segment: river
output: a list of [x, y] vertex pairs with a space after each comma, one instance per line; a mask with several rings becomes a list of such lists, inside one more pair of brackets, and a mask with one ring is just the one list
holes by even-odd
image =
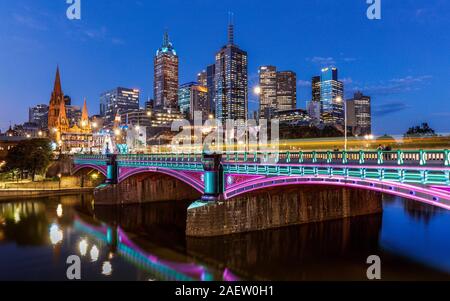
[[91, 194], [76, 195], [4, 201], [0, 203], [0, 280], [67, 280], [66, 272], [71, 263], [66, 263], [68, 256], [75, 255], [81, 260], [81, 280], [88, 280], [240, 280], [366, 280], [367, 256], [378, 255], [381, 261], [382, 280], [450, 280], [450, 212], [396, 197], [384, 196], [382, 214], [359, 217], [207, 239], [188, 238], [184, 236], [187, 202], [171, 202], [119, 207], [99, 207], [93, 205]]

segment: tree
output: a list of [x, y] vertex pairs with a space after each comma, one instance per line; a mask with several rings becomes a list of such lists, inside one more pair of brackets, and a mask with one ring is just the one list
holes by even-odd
[[[332, 126], [327, 125], [322, 128], [306, 125], [307, 126], [285, 125], [280, 125], [279, 129], [279, 133], [280, 139], [290, 139], [313, 138], [320, 138], [327, 137], [325, 138], [338, 137], [343, 137], [343, 132]], [[348, 132], [348, 136], [352, 136], [352, 134]]]
[[36, 175], [45, 172], [50, 163], [52, 156], [52, 150], [50, 146], [50, 141], [47, 139], [31, 139], [29, 140], [25, 140], [20, 142], [8, 152], [6, 159], [7, 165], [6, 165], [9, 170], [19, 170], [22, 178], [25, 171], [29, 172], [32, 177], [33, 182]]
[[429, 123], [423, 123], [419, 126], [410, 127], [404, 136], [407, 137], [432, 137], [437, 136], [435, 132], [428, 124]]

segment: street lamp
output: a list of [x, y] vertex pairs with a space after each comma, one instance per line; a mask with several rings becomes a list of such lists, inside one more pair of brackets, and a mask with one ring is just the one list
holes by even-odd
[[343, 96], [339, 96], [336, 98], [336, 102], [338, 103], [342, 103], [344, 107], [344, 150], [347, 151], [347, 144], [348, 140], [347, 133], [347, 108], [346, 101], [341, 97]]

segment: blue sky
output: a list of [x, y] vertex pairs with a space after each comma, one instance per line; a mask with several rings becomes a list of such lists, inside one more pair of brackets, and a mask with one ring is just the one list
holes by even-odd
[[[99, 93], [118, 86], [142, 89], [141, 102], [152, 95], [153, 57], [162, 40], [162, 34], [166, 28], [180, 57], [180, 83], [195, 80], [197, 73], [213, 62], [215, 53], [226, 41], [226, 30], [228, 11], [235, 12], [235, 42], [248, 52], [250, 88], [257, 84], [257, 67], [266, 64], [276, 65], [280, 70], [286, 69], [296, 71], [298, 79], [298, 107], [303, 107], [311, 97], [310, 78], [319, 74], [321, 67], [331, 65], [338, 67], [340, 78], [345, 84], [346, 96], [358, 89], [373, 97], [374, 129], [377, 134], [402, 134], [409, 126], [426, 121], [440, 132], [450, 132], [450, 34], [450, 2], [445, 0], [382, 0], [382, 20], [368, 20], [366, 16], [367, 5], [365, 0], [312, 0], [308, 1], [290, 0], [231, 0], [225, 1], [201, 0], [81, 0], [81, 20], [67, 20], [66, 15], [66, 0], [0, 0], [0, 128], [4, 130], [10, 123], [26, 122], [29, 105], [49, 102], [56, 65], [60, 64], [63, 90], [72, 97], [73, 103], [81, 105], [83, 97], [87, 97], [90, 113], [98, 113]], [[257, 109], [256, 98], [250, 94], [250, 109]]]

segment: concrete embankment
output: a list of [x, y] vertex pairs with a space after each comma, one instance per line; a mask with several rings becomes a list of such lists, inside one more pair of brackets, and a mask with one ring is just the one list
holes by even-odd
[[89, 179], [82, 179], [76, 176], [63, 176], [60, 180], [54, 181], [41, 181], [35, 182], [31, 181], [9, 182], [0, 183], [0, 200], [8, 200], [18, 198], [51, 196], [56, 195], [63, 195], [87, 192], [92, 192], [97, 183]]
[[49, 196], [62, 195], [66, 195], [80, 193], [92, 192], [95, 189], [90, 187], [84, 188], [76, 188], [54, 189], [41, 190], [27, 189], [0, 189], [0, 202], [20, 198], [43, 197]]

